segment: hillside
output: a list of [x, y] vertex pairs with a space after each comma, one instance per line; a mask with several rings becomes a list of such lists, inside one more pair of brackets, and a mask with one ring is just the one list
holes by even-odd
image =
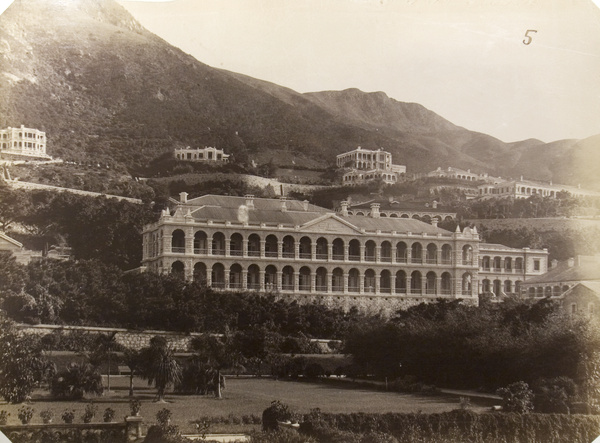
[[[112, 0], [16, 0], [0, 17], [0, 127], [25, 125], [47, 131], [49, 153], [67, 160], [84, 161], [94, 160], [133, 170], [143, 167], [151, 160], [178, 146], [216, 145], [233, 154], [235, 161], [265, 163], [273, 159], [277, 164], [325, 167], [334, 163], [335, 155], [360, 145], [370, 149], [382, 147], [393, 153], [395, 162], [407, 165], [410, 172], [424, 172], [439, 166], [449, 165], [505, 175], [517, 166], [520, 158], [536, 158], [539, 167], [528, 169], [528, 178], [546, 178], [550, 175], [574, 179], [564, 169], [564, 162], [550, 162], [531, 150], [543, 150], [545, 145], [529, 141], [507, 144], [490, 136], [458, 127], [417, 103], [403, 103], [390, 98], [384, 92], [366, 93], [355, 89], [304, 94], [270, 83], [205, 65], [146, 30], [122, 7]], [[559, 148], [552, 159], [569, 157], [572, 146], [567, 144]], [[582, 147], [582, 156], [590, 150]]]

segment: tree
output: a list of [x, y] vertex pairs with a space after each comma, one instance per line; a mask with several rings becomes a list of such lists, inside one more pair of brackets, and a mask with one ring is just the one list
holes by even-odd
[[148, 381], [148, 385], [154, 384], [157, 390], [157, 401], [164, 402], [165, 389], [172, 384], [177, 384], [181, 378], [181, 367], [175, 358], [173, 350], [169, 346], [167, 342], [163, 337], [156, 336], [151, 339], [150, 346], [141, 350], [140, 357], [143, 362], [143, 369], [139, 376]]
[[140, 351], [133, 349], [127, 348], [124, 352], [123, 357], [123, 361], [130, 369], [129, 392], [129, 397], [133, 397], [133, 381], [134, 377], [137, 373], [141, 372], [142, 366], [141, 355]]
[[57, 399], [79, 400], [83, 398], [86, 393], [101, 395], [103, 392], [102, 379], [101, 375], [96, 367], [89, 363], [76, 363], [72, 362], [63, 370], [55, 374], [51, 381], [50, 386], [51, 395]]
[[497, 390], [497, 394], [502, 397], [502, 404], [503, 410], [507, 412], [528, 413], [533, 410], [533, 401], [534, 395], [528, 384], [522, 381], [521, 381], [510, 384], [506, 387]]
[[0, 322], [0, 365], [0, 395], [7, 401], [11, 403], [22, 403], [40, 383], [46, 379], [52, 374], [53, 366], [43, 358], [41, 345], [38, 340], [31, 336], [19, 334], [13, 322], [1, 317]]
[[116, 332], [109, 334], [102, 334], [98, 335], [95, 342], [95, 346], [94, 353], [100, 358], [108, 358], [107, 383], [107, 389], [110, 393], [110, 385], [111, 363], [112, 358], [114, 355], [113, 350], [116, 344]]

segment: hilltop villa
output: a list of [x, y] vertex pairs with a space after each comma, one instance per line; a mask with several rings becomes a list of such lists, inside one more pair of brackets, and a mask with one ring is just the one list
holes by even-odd
[[336, 156], [336, 164], [338, 168], [346, 168], [350, 170], [344, 174], [342, 180], [342, 185], [354, 185], [377, 179], [381, 179], [386, 184], [393, 184], [397, 182], [401, 174], [406, 173], [406, 166], [400, 165], [396, 165], [392, 163], [392, 154], [381, 149], [377, 150], [369, 150], [363, 149], [359, 146], [357, 149]]
[[173, 213], [165, 209], [158, 222], [145, 226], [143, 234], [143, 265], [147, 271], [175, 274], [187, 279], [200, 281], [213, 288], [228, 290], [250, 290], [304, 299], [317, 299], [329, 304], [382, 309], [396, 309], [436, 298], [459, 298], [476, 304], [480, 291], [480, 265], [482, 254], [493, 256], [494, 267], [482, 270], [491, 291], [497, 290], [496, 295], [518, 292], [521, 282], [529, 276], [543, 274], [547, 265], [547, 251], [488, 248], [480, 239], [476, 230], [467, 228], [463, 231], [450, 232], [415, 219], [380, 217], [376, 211], [369, 216], [340, 214], [305, 202], [291, 200], [207, 195], [189, 200], [186, 193], [182, 193]]
[[35, 129], [25, 128], [23, 124], [18, 128], [9, 127], [6, 129], [0, 129], [0, 158], [7, 160], [51, 160], [50, 156], [46, 154], [46, 133]]
[[189, 147], [175, 149], [174, 154], [178, 160], [183, 160], [201, 162], [227, 162], [229, 158], [229, 155], [224, 153], [224, 151], [215, 147], [193, 148]]

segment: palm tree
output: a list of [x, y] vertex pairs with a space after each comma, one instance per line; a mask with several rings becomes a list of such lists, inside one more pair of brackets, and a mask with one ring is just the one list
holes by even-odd
[[111, 358], [113, 355], [113, 349], [116, 343], [116, 332], [109, 334], [101, 334], [96, 338], [95, 349], [93, 354], [96, 354], [94, 359], [101, 360], [105, 357], [109, 358], [108, 359], [107, 384], [107, 392], [110, 392], [110, 385], [111, 363]]
[[148, 385], [154, 384], [157, 390], [157, 401], [163, 402], [166, 388], [170, 385], [180, 382], [182, 372], [181, 367], [175, 358], [173, 350], [168, 345], [167, 340], [158, 336], [151, 339], [150, 347], [143, 349], [140, 354], [143, 369], [139, 375], [148, 381]]
[[133, 389], [133, 379], [135, 375], [140, 372], [142, 366], [141, 361], [141, 352], [134, 349], [129, 348], [124, 350], [123, 357], [123, 362], [130, 368], [129, 393], [129, 397], [133, 397], [134, 394]]

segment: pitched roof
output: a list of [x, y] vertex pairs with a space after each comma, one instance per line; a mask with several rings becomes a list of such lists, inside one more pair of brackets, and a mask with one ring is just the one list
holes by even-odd
[[596, 256], [577, 256], [573, 261], [572, 267], [569, 265], [569, 261], [561, 262], [555, 267], [551, 269], [545, 274], [527, 279], [526, 284], [555, 283], [574, 281], [589, 281], [600, 280], [600, 258]]
[[23, 244], [12, 238], [2, 232], [0, 232], [0, 239], [12, 244], [13, 245], [19, 248], [23, 248]]
[[[328, 209], [296, 200], [285, 200], [286, 211], [282, 211], [282, 202], [278, 199], [253, 198], [254, 209], [248, 209], [248, 223], [274, 225], [301, 226], [326, 215], [343, 220], [360, 230], [390, 232], [395, 231], [399, 233], [411, 232], [417, 234], [450, 234], [449, 231], [439, 228], [418, 220], [402, 218], [374, 218], [362, 216], [342, 216]], [[206, 220], [240, 222], [240, 206], [245, 205], [246, 197], [206, 195], [194, 199], [188, 200], [187, 204], [180, 204], [184, 207], [190, 207], [192, 216], [197, 220]]]

